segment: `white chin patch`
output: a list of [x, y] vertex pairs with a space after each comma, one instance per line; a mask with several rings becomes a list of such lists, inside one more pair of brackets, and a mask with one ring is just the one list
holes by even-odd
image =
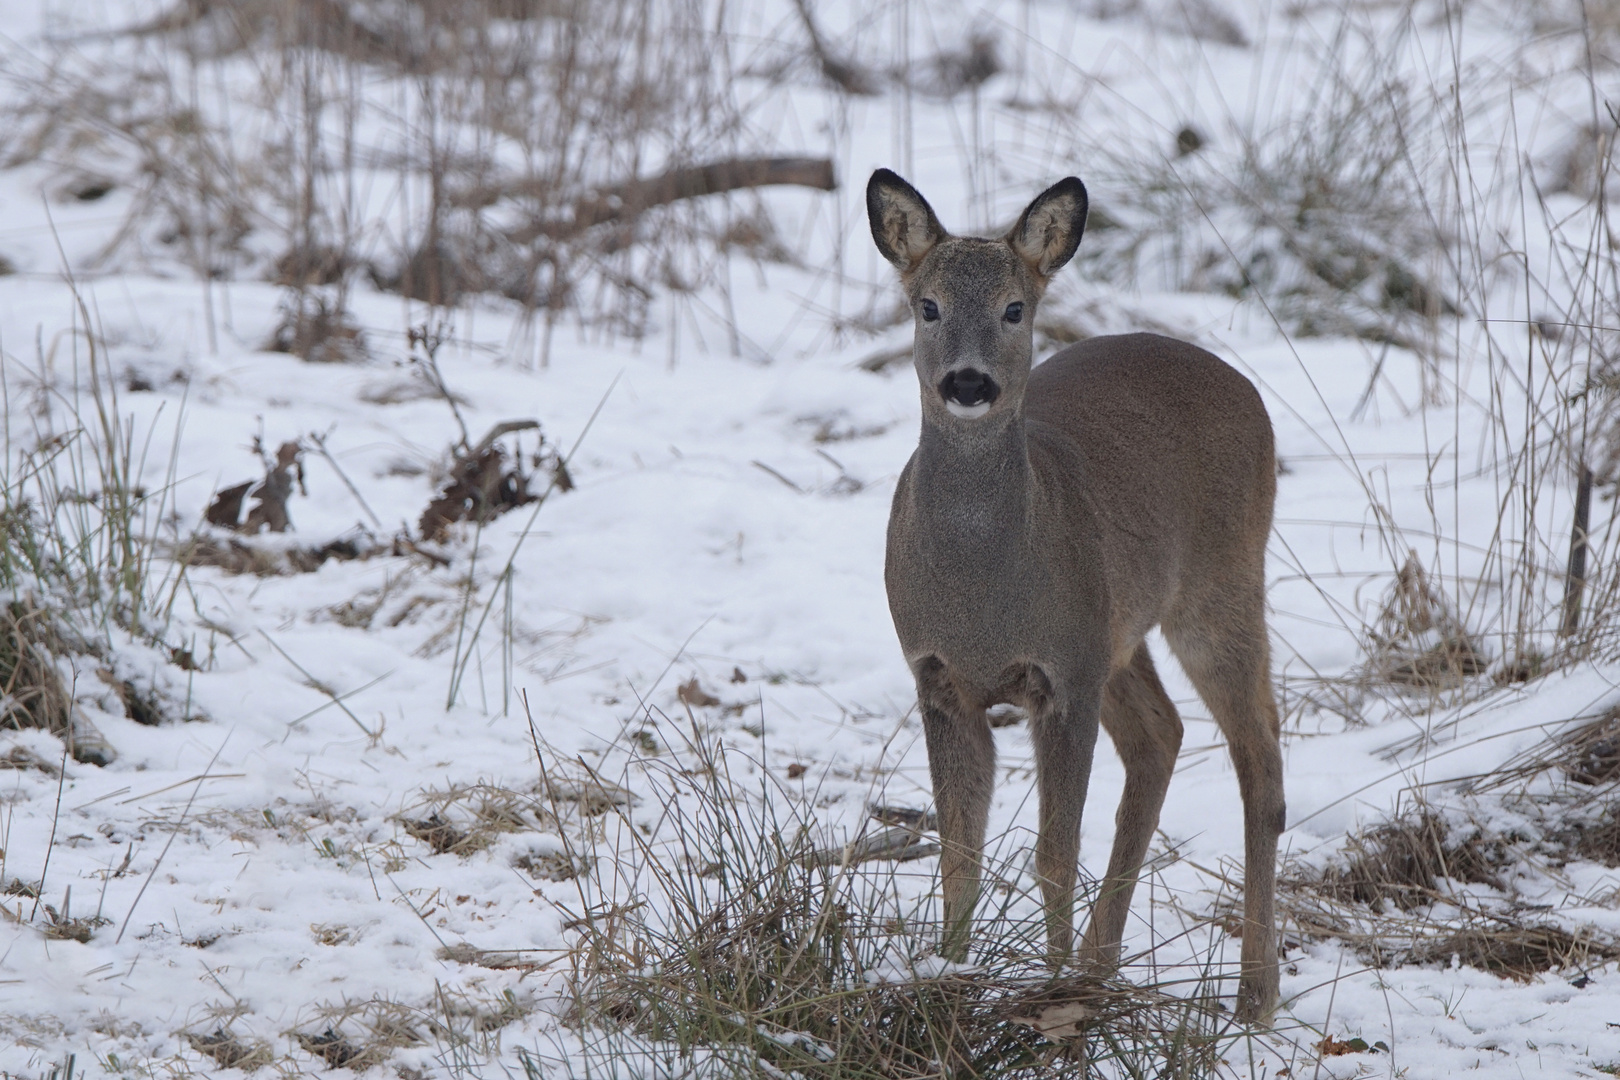
[[946, 405], [948, 410], [954, 416], [966, 419], [977, 419], [987, 414], [991, 406], [989, 402], [982, 402], [969, 406], [955, 401], [947, 400]]

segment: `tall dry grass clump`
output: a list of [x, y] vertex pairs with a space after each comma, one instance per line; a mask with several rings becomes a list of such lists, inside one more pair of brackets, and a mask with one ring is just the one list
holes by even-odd
[[[242, 276], [269, 278], [287, 288], [283, 323], [267, 344], [318, 361], [363, 357], [367, 344], [348, 315], [349, 295], [361, 279], [431, 305], [452, 306], [480, 293], [508, 297], [545, 330], [567, 315], [616, 334], [642, 335], [655, 294], [726, 286], [722, 255], [735, 246], [779, 258], [769, 219], [749, 190], [772, 183], [831, 188], [830, 162], [764, 157], [734, 71], [725, 20], [699, 0], [672, 3], [474, 0], [365, 4], [339, 0], [249, 0], [230, 4], [179, 3], [148, 23], [53, 39], [55, 50], [16, 74], [0, 164], [47, 163], [59, 198], [102, 199], [121, 193], [125, 223], [96, 259], [101, 267], [180, 264], [203, 281], [211, 331], [216, 316], [210, 282]], [[718, 203], [700, 195], [739, 193]]]
[[[1219, 1002], [1223, 972], [1207, 957], [1182, 970], [1168, 965], [1151, 985], [1048, 969], [1033, 883], [1008, 864], [991, 868], [990, 878], [1007, 886], [980, 920], [973, 967], [945, 965], [931, 952], [938, 932], [924, 878], [884, 856], [918, 850], [909, 844], [832, 843], [806, 810], [754, 762], [693, 726], [678, 748], [657, 756], [632, 755], [640, 802], [604, 798], [595, 828], [573, 841], [567, 864], [593, 867], [579, 878], [579, 909], [566, 926], [579, 941], [572, 953], [570, 1039], [524, 1053], [530, 1076], [618, 1065], [640, 1076], [799, 1076], [831, 1078], [1130, 1076], [1224, 1077], [1242, 1071], [1232, 1062], [1258, 1052], [1279, 1054], [1286, 1041], [1254, 1043]], [[548, 753], [543, 789], [558, 789], [564, 764]], [[600, 781], [594, 770], [561, 786]]]

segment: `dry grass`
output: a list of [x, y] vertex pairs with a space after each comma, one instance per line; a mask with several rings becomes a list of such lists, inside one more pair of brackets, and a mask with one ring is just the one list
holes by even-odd
[[[1226, 292], [1251, 301], [1248, 314], [1289, 338], [1328, 336], [1364, 341], [1367, 385], [1354, 405], [1321, 399], [1289, 402], [1319, 426], [1321, 448], [1357, 479], [1365, 543], [1379, 554], [1396, 600], [1419, 599], [1428, 610], [1389, 626], [1390, 608], [1317, 581], [1344, 629], [1363, 644], [1364, 663], [1309, 702], [1358, 722], [1368, 701], [1410, 715], [1588, 660], [1617, 656], [1620, 601], [1611, 513], [1601, 499], [1620, 462], [1614, 327], [1620, 326], [1620, 264], [1611, 239], [1617, 117], [1603, 103], [1615, 45], [1610, 19], [1586, 18], [1578, 5], [1438, 6], [1420, 1], [1400, 6], [1342, 5], [1295, 30], [1273, 27], [1252, 57], [1254, 78], [1292, 80], [1301, 66], [1313, 75], [1290, 93], [1257, 97], [1238, 110], [1217, 93], [1164, 102], [1200, 122], [1165, 126], [1153, 146], [1098, 133], [1096, 111], [1136, 115], [1129, 99], [1068, 108], [1006, 120], [1071, 142], [1065, 159], [1087, 161], [1095, 215], [1080, 254], [1105, 281], [1132, 280], [1147, 288]], [[1428, 475], [1389, 479], [1356, 425], [1423, 412]], [[1558, 61], [1458, 46], [1472, 34], [1500, 35], [1506, 27], [1521, 40], [1543, 40]], [[1583, 476], [1595, 476], [1591, 528], [1579, 516]], [[1557, 122], [1525, 123], [1551, 106]], [[1320, 566], [1293, 566], [1308, 583]]]
[[[362, 280], [442, 308], [481, 293], [509, 297], [543, 325], [538, 344], [542, 361], [552, 327], [566, 315], [638, 337], [645, 331], [654, 291], [726, 287], [724, 257], [730, 250], [766, 251], [774, 231], [759, 200], [745, 192], [722, 200], [694, 197], [738, 185], [681, 186], [668, 198], [641, 197], [664, 181], [746, 163], [759, 148], [735, 85], [731, 38], [704, 4], [689, 0], [650, 7], [625, 0], [532, 4], [445, 0], [424, 4], [363, 4], [349, 0], [255, 0], [241, 5], [178, 4], [157, 20], [58, 45], [16, 72], [0, 163], [47, 162], [61, 197], [85, 200], [128, 194], [125, 222], [97, 260], [101, 266], [179, 264], [203, 282], [246, 275], [274, 280], [287, 289], [283, 318], [270, 345], [315, 361], [359, 360], [369, 349], [350, 313], [349, 295]], [[386, 221], [362, 220], [356, 208], [371, 193], [385, 191], [393, 208]], [[233, 88], [229, 101], [195, 93], [199, 82]], [[786, 181], [830, 188], [830, 165], [825, 175]], [[742, 178], [742, 187], [784, 181], [774, 174]], [[204, 284], [210, 334], [215, 334], [211, 287]], [[580, 211], [614, 201], [611, 214]]]
[[1416, 347], [1430, 339], [1429, 321], [1457, 311], [1450, 286], [1437, 283], [1443, 251], [1455, 238], [1428, 209], [1427, 177], [1416, 169], [1440, 138], [1446, 107], [1400, 71], [1400, 59], [1412, 33], [1409, 27], [1390, 28], [1347, 8], [1334, 31], [1318, 44], [1315, 82], [1256, 115], [1223, 117], [1222, 144], [1213, 147], [1192, 127], [1166, 134], [1167, 151], [1155, 159], [1113, 146], [1089, 147], [1104, 214], [1080, 253], [1105, 277], [1136, 279], [1154, 287], [1261, 296], [1288, 332], [1301, 336], [1349, 336]]
[[[158, 689], [159, 675], [133, 680], [115, 675], [118, 647], [131, 639], [164, 653], [176, 667], [195, 671], [195, 660], [187, 646], [166, 641], [172, 606], [184, 586], [184, 568], [160, 563], [154, 537], [172, 511], [173, 462], [161, 490], [149, 491], [140, 482], [156, 430], [139, 435], [119, 405], [116, 381], [88, 308], [76, 294], [69, 357], [39, 346], [33, 371], [8, 355], [0, 366], [0, 405], [6, 413], [0, 477], [0, 728], [36, 727], [62, 737], [76, 760], [104, 766], [118, 754], [75, 704], [75, 696], [95, 692], [68, 679], [68, 669], [97, 671], [130, 718], [147, 725], [174, 718], [180, 710], [170, 708]], [[33, 406], [18, 411], [17, 393], [28, 392]], [[58, 380], [68, 375], [75, 393], [61, 394]], [[24, 417], [33, 430], [25, 433], [13, 417]]]
[[1588, 786], [1607, 785], [1620, 779], [1620, 707], [1616, 707], [1579, 726], [1571, 733], [1557, 740], [1560, 753], [1558, 763], [1572, 782]]
[[[585, 822], [631, 803], [632, 795], [624, 788], [586, 776], [572, 780], [557, 776], [525, 791], [482, 781], [423, 791], [410, 809], [394, 817], [408, 835], [428, 845], [435, 853], [464, 855], [483, 850], [502, 835], [525, 832], [557, 834], [566, 829], [577, 832]], [[562, 880], [577, 876], [591, 862], [590, 858], [564, 851], [520, 856], [518, 865], [534, 876]]]
[[235, 1069], [250, 1072], [271, 1064], [275, 1057], [269, 1045], [259, 1040], [243, 1041], [223, 1027], [216, 1027], [212, 1032], [205, 1034], [187, 1033], [184, 1037], [192, 1049], [212, 1059], [217, 1067]]
[[1588, 971], [1620, 957], [1620, 942], [1588, 930], [1571, 931], [1557, 925], [1528, 923], [1508, 918], [1481, 918], [1473, 925], [1439, 932], [1415, 941], [1401, 959], [1406, 963], [1442, 965], [1456, 963], [1522, 982], [1532, 981], [1538, 974], [1550, 971]]
[[1348, 836], [1342, 861], [1325, 868], [1309, 885], [1315, 893], [1334, 900], [1359, 903], [1380, 911], [1387, 904], [1405, 912], [1424, 907], [1450, 894], [1441, 888], [1446, 880], [1502, 888], [1501, 873], [1510, 865], [1509, 844], [1500, 838], [1488, 837], [1480, 828], [1458, 829], [1434, 812], [1423, 809]]
[[66, 737], [70, 730], [71, 699], [53, 657], [67, 651], [51, 616], [34, 602], [18, 598], [0, 607], [0, 704], [0, 725], [9, 728], [38, 728]]
[[[678, 1076], [699, 1065], [719, 1076], [887, 1077], [1224, 1076], [1248, 1035], [1219, 1004], [1220, 976], [1211, 965], [1193, 966], [1151, 986], [1048, 969], [1040, 919], [1011, 916], [1029, 884], [1011, 866], [990, 866], [995, 909], [984, 913], [974, 969], [941, 970], [932, 950], [936, 926], [906, 883], [905, 863], [825, 858], [822, 833], [763, 770], [743, 770], [741, 756], [694, 732], [654, 757], [631, 750], [646, 805], [663, 808], [659, 830], [643, 833], [625, 806], [611, 808], [592, 828], [562, 831], [568, 854], [597, 860], [588, 880], [579, 880], [580, 908], [568, 926], [579, 938], [569, 960], [581, 1051], [558, 1061], [527, 1052], [528, 1075], [573, 1074], [621, 1062], [636, 1075]], [[932, 823], [914, 813], [899, 830], [911, 836]], [[667, 739], [679, 726], [661, 723]]]
[[1454, 818], [1424, 806], [1351, 834], [1340, 852], [1323, 867], [1289, 867], [1279, 880], [1279, 913], [1286, 939], [1336, 939], [1348, 944], [1375, 966], [1460, 964], [1525, 982], [1546, 971], [1585, 971], [1620, 957], [1620, 940], [1589, 927], [1561, 922], [1542, 905], [1521, 905], [1513, 879], [1517, 875], [1554, 873], [1566, 860], [1583, 859], [1620, 865], [1620, 825], [1606, 809], [1594, 813], [1592, 800], [1542, 798], [1533, 803], [1547, 816], [1527, 831], [1499, 834], [1477, 825], [1457, 825]]
[[1359, 677], [1389, 684], [1433, 697], [1444, 691], [1453, 690], [1485, 672], [1488, 665], [1483, 652], [1447, 598], [1431, 582], [1415, 552], [1411, 552], [1397, 574], [1368, 633], [1364, 648], [1368, 658]]
[[[205, 1020], [179, 1035], [192, 1049], [222, 1069], [237, 1069], [250, 1073], [270, 1066], [288, 1075], [303, 1075], [312, 1069], [362, 1071], [388, 1065], [400, 1049], [427, 1048], [454, 1073], [476, 1061], [489, 1061], [500, 1056], [499, 1040], [503, 1029], [529, 1015], [533, 1007], [523, 995], [509, 988], [487, 992], [441, 988], [415, 1006], [384, 997], [316, 1004], [305, 1009], [306, 1019], [280, 1033], [277, 1041], [239, 1031], [253, 1010], [241, 1001], [209, 1008]], [[535, 965], [519, 963], [503, 964], [482, 956], [474, 958], [447, 949], [440, 959], [462, 963], [481, 962], [492, 970], [532, 971]], [[408, 1066], [397, 1066], [400, 1076], [419, 1075]]]
[[1620, 781], [1620, 705], [1593, 715], [1577, 717], [1555, 730], [1544, 740], [1512, 758], [1488, 775], [1471, 782], [1469, 792], [1478, 794], [1522, 787], [1537, 777], [1548, 776], [1565, 780], [1576, 786], [1563, 788], [1565, 795], [1582, 804], [1604, 804], [1612, 797], [1616, 781]]

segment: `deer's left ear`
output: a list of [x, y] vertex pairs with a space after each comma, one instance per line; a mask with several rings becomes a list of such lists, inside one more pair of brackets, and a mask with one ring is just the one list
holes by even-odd
[[1071, 176], [1060, 181], [1038, 196], [1025, 210], [1007, 237], [1007, 241], [1028, 266], [1042, 286], [1073, 257], [1080, 243], [1089, 206], [1086, 189], [1079, 179]]

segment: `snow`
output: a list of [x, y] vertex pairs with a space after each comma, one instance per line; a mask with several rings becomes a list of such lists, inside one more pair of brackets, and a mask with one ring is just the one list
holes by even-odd
[[[439, 854], [405, 829], [457, 785], [531, 793], [541, 781], [537, 739], [554, 769], [582, 761], [638, 793], [633, 747], [678, 760], [689, 718], [676, 688], [693, 677], [723, 704], [693, 709], [693, 721], [766, 771], [834, 836], [857, 831], [872, 800], [922, 808], [930, 803], [926, 757], [882, 588], [883, 536], [894, 482], [917, 436], [918, 390], [908, 371], [861, 372], [860, 359], [908, 340], [905, 324], [863, 335], [838, 324], [892, 305], [895, 283], [869, 243], [859, 192], [870, 167], [900, 164], [950, 227], [989, 228], [1067, 171], [1089, 175], [1084, 146], [1157, 139], [1189, 120], [1228, 146], [1232, 124], [1310, 86], [1335, 22], [1328, 8], [1296, 17], [1262, 0], [1224, 6], [1250, 48], [1181, 34], [1172, 6], [1050, 3], [908, 7], [930, 49], [993, 26], [1025, 65], [967, 96], [910, 101], [907, 132], [897, 95], [843, 100], [811, 80], [747, 83], [771, 151], [833, 154], [842, 187], [829, 196], [779, 189], [763, 195], [799, 266], [729, 256], [730, 293], [654, 298], [651, 331], [640, 341], [563, 321], [542, 368], [514, 304], [479, 297], [454, 310], [440, 363], [474, 436], [501, 420], [537, 417], [578, 485], [445, 544], [449, 566], [391, 554], [267, 578], [192, 568], [161, 639], [190, 650], [202, 670], [183, 671], [153, 645], [119, 634], [117, 676], [153, 684], [180, 721], [149, 728], [131, 721], [88, 657], [73, 670], [77, 702], [119, 755], [106, 768], [65, 760], [62, 741], [32, 730], [0, 737], [66, 770], [0, 770], [0, 880], [46, 881], [42, 903], [108, 919], [86, 943], [49, 939], [33, 899], [7, 895], [0, 933], [0, 1072], [43, 1077], [73, 1054], [86, 1076], [216, 1067], [186, 1041], [222, 1027], [304, 1070], [326, 1067], [294, 1037], [320, 1035], [345, 1008], [381, 1000], [423, 1017], [461, 1001], [465, 1036], [398, 1048], [379, 1069], [424, 1076], [521, 1072], [518, 1049], [578, 1047], [566, 1020], [569, 922], [614, 884], [536, 879], [513, 865], [521, 856], [568, 858], [568, 845], [532, 822], [472, 852]], [[1284, 856], [1321, 864], [1351, 831], [1423, 796], [1509, 821], [1509, 807], [1464, 799], [1459, 787], [1620, 700], [1620, 664], [1605, 656], [1520, 684], [1429, 702], [1354, 689], [1363, 632], [1409, 546], [1454, 572], [1477, 573], [1507, 484], [1485, 408], [1494, 375], [1467, 329], [1445, 403], [1425, 410], [1419, 361], [1396, 348], [1358, 413], [1381, 350], [1374, 342], [1285, 334], [1257, 302], [1208, 293], [1090, 277], [1081, 259], [1054, 293], [1053, 306], [1097, 304], [1123, 327], [1153, 319], [1213, 349], [1257, 382], [1272, 414], [1283, 464], [1270, 571], [1275, 670], [1283, 696], [1289, 820]], [[0, 171], [0, 250], [19, 272], [0, 278], [0, 338], [12, 455], [86, 407], [88, 369], [76, 292], [90, 313], [137, 443], [151, 439], [139, 482], [168, 494], [182, 535], [198, 525], [214, 491], [264, 472], [250, 447], [319, 434], [370, 510], [318, 454], [306, 455], [307, 492], [291, 499], [292, 545], [415, 527], [458, 426], [443, 400], [370, 401], [412, 380], [405, 334], [429, 309], [364, 285], [351, 299], [373, 359], [326, 366], [264, 351], [284, 290], [247, 275], [202, 284], [172, 255], [100, 257], [135, 203], [132, 185], [85, 204], [58, 195], [61, 162]], [[1371, 970], [1349, 945], [1317, 940], [1287, 951], [1278, 1031], [1237, 1075], [1432, 1075], [1466, 1069], [1575, 1078], [1620, 1063], [1614, 964], [1515, 982], [1460, 965]], [[1232, 899], [1216, 872], [1241, 865], [1241, 803], [1219, 733], [1158, 640], [1154, 648], [1188, 731], [1126, 943], [1127, 979], [1192, 961], [1204, 950], [1235, 966], [1238, 943], [1193, 919]], [[1531, 69], [1540, 107], [1514, 113], [1525, 145], [1550, 146], [1580, 105], [1547, 42], [1518, 46], [1511, 9], [1482, 13], [1465, 62]], [[1026, 732], [1000, 728], [992, 858], [1023, 875], [1036, 817]], [[1585, 862], [1520, 884], [1562, 924], [1620, 932], [1614, 871]], [[1081, 857], [1088, 876], [1103, 870], [1124, 771], [1104, 741], [1092, 782]], [[3, 54], [23, 73], [67, 16], [53, 4], [12, 0]], [[822, 16], [874, 62], [893, 47], [891, 17], [830, 4]], [[754, 46], [792, 28], [791, 5], [760, 4], [738, 15], [737, 38]], [[1545, 537], [1567, 537], [1573, 483], [1549, 469], [1541, 522]], [[1072, 119], [994, 104], [1044, 88], [1076, 103]], [[73, 13], [75, 27], [127, 25], [147, 7], [118, 3]], [[1390, 1051], [1319, 1059], [1309, 1048], [1324, 1035], [1385, 1043]], [[498, 970], [440, 955], [457, 944], [518, 955], [526, 965]], [[638, 800], [624, 812], [660, 844], [675, 843], [657, 807]], [[897, 957], [881, 979], [958, 970], [934, 957]], [[1305, 707], [1323, 686], [1347, 688], [1347, 710]], [[903, 878], [915, 899], [933, 889], [931, 859]], [[343, 605], [379, 605], [368, 626], [345, 624]], [[736, 312], [737, 356], [721, 312]]]

